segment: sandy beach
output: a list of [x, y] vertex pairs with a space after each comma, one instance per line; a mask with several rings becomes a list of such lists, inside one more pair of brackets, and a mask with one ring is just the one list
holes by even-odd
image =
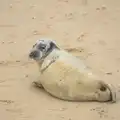
[[[119, 110], [120, 104], [120, 48], [120, 0], [1, 0], [0, 3], [0, 67], [0, 120], [120, 120], [120, 114]], [[117, 94], [117, 102], [113, 104], [109, 103], [87, 102], [69, 102], [60, 100], [53, 97], [48, 94], [43, 90], [34, 87], [31, 83], [37, 79], [39, 75], [38, 68], [34, 61], [30, 60], [28, 56], [29, 51], [36, 40], [43, 37], [53, 39], [63, 48], [78, 48], [80, 51], [72, 51], [72, 54], [79, 57], [84, 60], [86, 64], [94, 70], [105, 82], [113, 84], [115, 86]]]

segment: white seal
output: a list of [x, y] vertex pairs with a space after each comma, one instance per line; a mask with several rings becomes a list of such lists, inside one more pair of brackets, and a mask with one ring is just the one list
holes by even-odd
[[36, 85], [44, 89], [53, 96], [63, 100], [74, 101], [95, 101], [104, 102], [109, 101], [116, 102], [116, 93], [113, 86], [111, 85], [106, 83], [97, 77], [84, 63], [82, 60], [72, 55], [66, 51], [60, 48], [55, 42], [55, 41], [47, 39], [40, 39], [34, 44], [29, 54], [29, 57], [37, 62], [38, 66], [40, 70], [40, 80], [34, 82]]

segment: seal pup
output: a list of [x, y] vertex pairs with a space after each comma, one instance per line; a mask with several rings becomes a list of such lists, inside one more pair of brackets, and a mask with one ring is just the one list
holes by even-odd
[[108, 84], [103, 81], [96, 76], [85, 64], [82, 60], [74, 56], [58, 46], [54, 40], [46, 39], [38, 39], [30, 51], [29, 56], [29, 58], [35, 60], [39, 68], [40, 72], [40, 80], [32, 82], [36, 85], [41, 88], [44, 88], [47, 92], [53, 96], [63, 100], [74, 101], [89, 101], [108, 102], [106, 101], [116, 102], [116, 93], [113, 86], [110, 84]]

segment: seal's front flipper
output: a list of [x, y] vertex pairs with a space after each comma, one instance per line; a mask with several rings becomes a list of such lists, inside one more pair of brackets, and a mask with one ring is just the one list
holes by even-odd
[[35, 86], [43, 89], [43, 87], [41, 83], [39, 82], [41, 81], [34, 81], [33, 83]]

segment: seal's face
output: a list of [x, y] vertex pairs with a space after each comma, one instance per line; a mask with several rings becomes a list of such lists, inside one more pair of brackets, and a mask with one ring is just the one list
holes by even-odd
[[53, 40], [41, 39], [39, 40], [37, 40], [35, 44], [34, 44], [32, 49], [29, 54], [29, 56], [32, 60], [33, 59], [37, 61], [43, 59], [51, 52], [53, 51], [51, 50], [58, 48], [56, 44]]

